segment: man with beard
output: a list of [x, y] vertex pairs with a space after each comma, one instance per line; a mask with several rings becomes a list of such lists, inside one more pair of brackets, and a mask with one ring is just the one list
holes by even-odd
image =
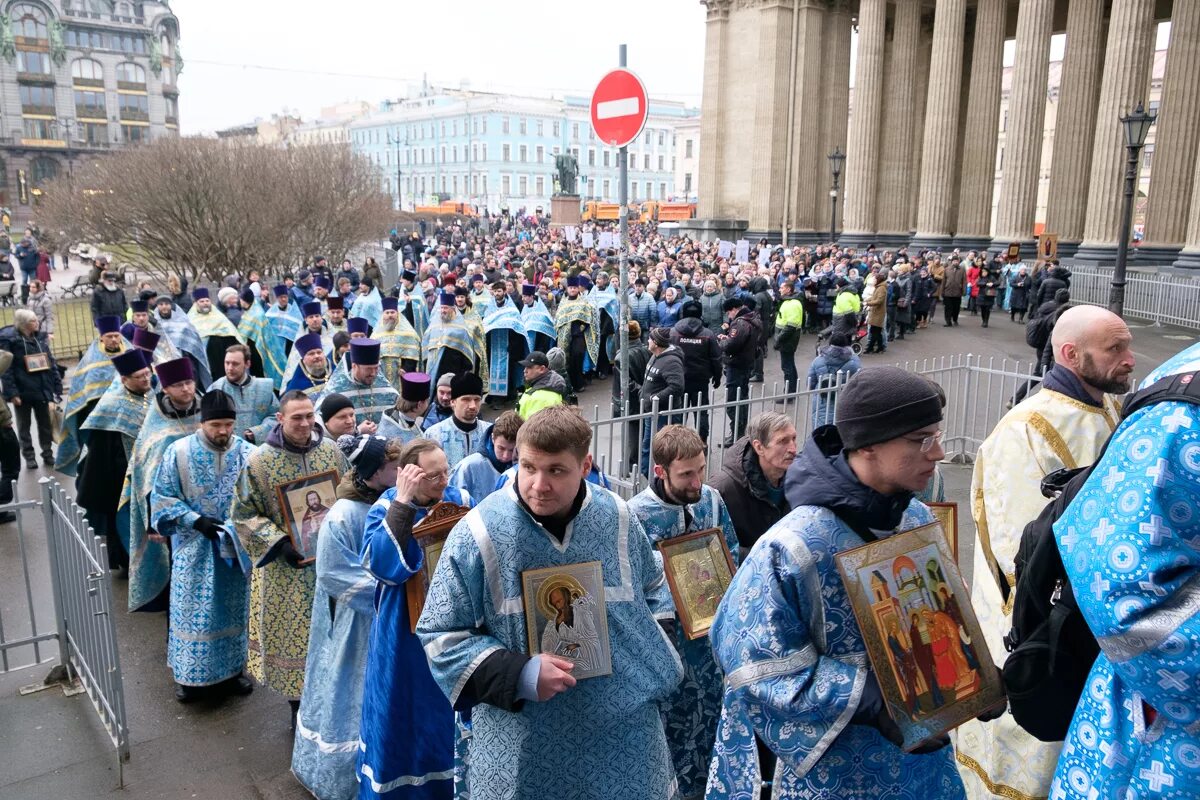
[[379, 323], [374, 332], [374, 337], [381, 345], [380, 361], [382, 374], [391, 386], [400, 387], [401, 374], [418, 369], [421, 352], [421, 341], [407, 320], [399, 314], [397, 297], [384, 297], [381, 301], [382, 308]]
[[233, 539], [229, 512], [238, 481], [255, 447], [235, 436], [237, 409], [229, 396], [217, 388], [204, 395], [200, 404], [200, 430], [167, 446], [157, 469], [150, 501], [152, 526], [163, 536], [172, 537], [167, 660], [176, 683], [175, 696], [180, 703], [189, 703], [211, 694], [247, 695], [254, 687], [242, 674], [246, 659], [247, 584]]
[[272, 291], [276, 302], [266, 311], [266, 321], [269, 331], [282, 343], [286, 352], [290, 352], [293, 342], [302, 333], [303, 323], [302, 314], [298, 306], [290, 302], [290, 295], [288, 287], [282, 283], [274, 287]]
[[[384, 412], [392, 408], [395, 404], [398, 394], [381, 373], [379, 364], [381, 347], [378, 341], [367, 338], [355, 338], [350, 341], [349, 366], [342, 365], [337, 368], [326, 387], [326, 392], [343, 394], [356, 408], [356, 423], [360, 424], [367, 421], [377, 425]], [[374, 433], [374, 429], [360, 432]]]
[[210, 375], [222, 375], [226, 352], [231, 345], [244, 344], [244, 338], [229, 319], [213, 306], [209, 290], [203, 286], [192, 291], [194, 303], [187, 315], [202, 341]]
[[555, 346], [557, 335], [552, 317], [544, 302], [537, 294], [537, 287], [531, 284], [523, 284], [521, 288], [521, 300], [522, 304], [521, 315], [522, 321], [525, 326], [527, 343], [529, 352], [540, 352], [545, 353]]
[[78, 363], [67, 372], [65, 383], [71, 392], [65, 398], [63, 418], [54, 465], [55, 470], [67, 475], [75, 475], [80, 452], [79, 430], [100, 398], [112, 383], [116, 372], [111, 359], [125, 350], [125, 342], [120, 332], [120, 318], [113, 316], [105, 316], [97, 319], [95, 323], [98, 334]]
[[404, 444], [423, 435], [426, 416], [430, 403], [429, 377], [426, 373], [406, 372], [400, 376], [400, 396], [394, 408], [384, 413], [378, 427], [378, 434], [390, 439], [398, 439]]
[[478, 350], [460, 313], [456, 308], [454, 295], [443, 291], [439, 296], [438, 317], [425, 332], [422, 348], [425, 356], [427, 369], [433, 380], [438, 381], [447, 373], [458, 374], [473, 371], [477, 360], [482, 360], [484, 354]]
[[402, 280], [398, 295], [399, 307], [402, 315], [414, 330], [422, 338], [429, 323], [429, 310], [423, 293], [417, 285], [418, 274], [414, 271], [406, 269], [402, 274]]
[[149, 330], [151, 323], [148, 301], [138, 299], [129, 302], [130, 320], [121, 324], [120, 331], [126, 340], [132, 341], [136, 329]]
[[[322, 315], [320, 303], [314, 301], [302, 305], [303, 321], [301, 336], [317, 335], [320, 339], [326, 356], [331, 357], [334, 350], [332, 335], [329, 328]], [[284, 387], [292, 387], [292, 380], [299, 368], [300, 363], [306, 351], [294, 344], [287, 358], [287, 365], [284, 371]]]
[[425, 432], [424, 437], [436, 441], [445, 453], [451, 470], [468, 455], [482, 449], [492, 423], [478, 418], [482, 400], [483, 382], [475, 373], [467, 372], [456, 375], [451, 382], [451, 402], [453, 413], [451, 417], [433, 426]]
[[437, 424], [451, 417], [453, 413], [451, 385], [455, 376], [454, 372], [441, 375], [436, 384], [433, 395], [433, 401], [425, 415], [422, 426], [425, 431]]
[[155, 330], [169, 340], [177, 351], [192, 362], [197, 388], [204, 390], [212, 381], [206, 350], [198, 332], [185, 312], [175, 314], [175, 304], [169, 295], [161, 295], [155, 299]]
[[274, 415], [277, 409], [277, 400], [271, 381], [265, 378], [255, 378], [250, 373], [250, 350], [245, 344], [234, 344], [227, 348], [223, 364], [223, 377], [214, 382], [210, 390], [221, 390], [231, 398], [237, 410], [237, 434], [250, 443], [260, 443], [274, 423]]
[[588, 364], [596, 365], [599, 355], [599, 338], [596, 323], [597, 312], [594, 306], [580, 294], [581, 281], [578, 277], [567, 278], [566, 296], [559, 305], [555, 321], [558, 345], [567, 355], [570, 391], [577, 394], [585, 389], [585, 374]]
[[319, 397], [324, 391], [330, 376], [330, 365], [321, 336], [317, 334], [305, 334], [297, 339], [294, 349], [302, 354], [300, 361], [284, 391], [301, 391], [313, 398]]
[[336, 295], [331, 295], [326, 301], [326, 319], [329, 333], [343, 332], [347, 330], [347, 321], [345, 309], [345, 301], [340, 297]]
[[160, 611], [166, 608], [170, 575], [170, 561], [167, 539], [153, 528], [149, 510], [149, 500], [157, 471], [167, 445], [195, 432], [199, 424], [199, 407], [192, 361], [186, 357], [159, 364], [155, 369], [162, 391], [154, 397], [128, 460], [128, 472], [122, 490], [118, 516], [130, 522], [124, 533], [130, 560], [128, 602], [130, 610]]
[[151, 372], [148, 354], [139, 349], [131, 349], [113, 357], [112, 362], [117, 374], [80, 428], [80, 442], [83, 447], [76, 483], [76, 497], [96, 535], [104, 537], [108, 544], [109, 568], [128, 568], [129, 559], [117, 521], [118, 504], [133, 447], [144, 422], [151, 398]]
[[[1121, 416], [1117, 396], [1129, 391], [1135, 361], [1129, 329], [1119, 317], [1102, 308], [1078, 305], [1065, 311], [1055, 324], [1051, 341], [1056, 361], [1042, 380], [1041, 390], [1016, 405], [1000, 421], [980, 447], [973, 473], [971, 506], [979, 536], [975, 551], [971, 601], [992, 653], [1004, 653], [1003, 638], [1011, 628], [1010, 605], [1015, 587], [1015, 560], [1025, 526], [1039, 515], [1046, 504], [1039, 487], [1043, 478], [1056, 470], [1091, 465], [1117, 426]], [[960, 770], [972, 798], [992, 796], [989, 786], [1006, 785], [1029, 796], [1047, 796], [1060, 755], [1061, 743], [1042, 743], [1023, 730], [1008, 714], [986, 725], [971, 721], [958, 730]]]
[[495, 490], [501, 475], [513, 465], [515, 458], [516, 437], [523, 421], [517, 412], [509, 410], [500, 415], [487, 433], [482, 449], [468, 455], [452, 469], [450, 483], [464, 491], [478, 503]]
[[[654, 435], [652, 446], [654, 476], [649, 487], [630, 500], [629, 510], [641, 523], [652, 544], [719, 527], [736, 565], [739, 560], [738, 540], [731, 518], [719, 492], [704, 483], [706, 468], [705, 444], [695, 432], [681, 425], [668, 425]], [[707, 637], [690, 640], [686, 638], [677, 613], [674, 643], [684, 665], [684, 679], [665, 707], [665, 728], [679, 786], [679, 798], [703, 798], [711, 754], [721, 710], [723, 677], [713, 657], [712, 645]]]
[[504, 281], [498, 281], [491, 286], [492, 301], [484, 322], [489, 358], [488, 372], [490, 380], [487, 388], [489, 407], [495, 410], [502, 404], [511, 403], [521, 382], [518, 366], [520, 361], [525, 357], [527, 345], [526, 330], [521, 316], [508, 296]]
[[265, 441], [250, 457], [233, 503], [231, 518], [242, 546], [254, 565], [251, 578], [248, 670], [256, 680], [289, 699], [294, 722], [303, 684], [315, 585], [314, 571], [308, 558], [316, 553], [301, 553], [292, 545], [291, 526], [279, 503], [278, 486], [332, 470], [339, 482], [347, 463], [335, 443], [320, 436], [315, 429], [315, 410], [311, 399], [302, 392], [290, 391], [281, 396], [276, 426]]

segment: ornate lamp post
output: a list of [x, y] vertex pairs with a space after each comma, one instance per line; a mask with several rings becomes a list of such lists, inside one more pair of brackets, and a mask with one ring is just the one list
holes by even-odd
[[1126, 268], [1129, 242], [1131, 234], [1133, 203], [1137, 182], [1140, 153], [1144, 145], [1150, 128], [1156, 120], [1156, 115], [1147, 112], [1140, 101], [1134, 111], [1120, 119], [1124, 129], [1127, 153], [1123, 203], [1118, 240], [1118, 246], [1108, 309], [1120, 317], [1123, 313], [1126, 279]]
[[837, 201], [839, 188], [839, 178], [847, 156], [840, 151], [840, 147], [835, 147], [834, 151], [828, 157], [831, 167], [833, 182], [830, 192], [831, 206], [830, 241], [835, 244], [836, 240]]

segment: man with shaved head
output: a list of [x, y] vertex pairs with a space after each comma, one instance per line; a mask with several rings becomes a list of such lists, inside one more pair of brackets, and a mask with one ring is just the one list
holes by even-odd
[[[978, 533], [972, 580], [972, 605], [978, 614], [991, 654], [1005, 653], [1002, 639], [1010, 629], [1015, 576], [1014, 562], [1024, 527], [1038, 516], [1047, 501], [1039, 492], [1042, 478], [1059, 469], [1091, 465], [1120, 419], [1119, 395], [1129, 391], [1135, 362], [1131, 334], [1121, 318], [1103, 308], [1079, 305], [1066, 310], [1055, 322], [1049, 345], [1054, 353], [1053, 366], [1045, 373], [1040, 390], [1011, 409], [979, 448], [972, 481], [972, 512]], [[998, 787], [1010, 787], [1024, 797], [1048, 796], [1062, 744], [1040, 742], [1020, 728], [1009, 714], [985, 724], [975, 720], [957, 729], [957, 760], [969, 798], [1000, 797]]]

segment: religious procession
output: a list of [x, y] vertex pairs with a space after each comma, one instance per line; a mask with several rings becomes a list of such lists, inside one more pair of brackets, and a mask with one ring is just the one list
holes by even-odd
[[[1180, 798], [1200, 796], [1195, 503], [1198, 344], [1156, 369], [1129, 398], [1135, 361], [1129, 327], [1106, 309], [1069, 303], [1069, 270], [1050, 262], [1033, 270], [995, 254], [699, 242], [647, 225], [632, 225], [626, 298], [620, 295], [617, 250], [605, 226], [553, 227], [541, 215], [516, 213], [390, 233], [399, 278], [390, 286], [380, 265], [316, 262], [285, 274], [230, 274], [220, 287], [124, 295], [106, 271], [92, 345], [61, 382], [36, 315], [19, 310], [0, 354], [4, 398], [16, 408], [17, 435], [4, 425], [4, 488], [39, 456], [75, 482], [77, 500], [128, 588], [128, 611], [168, 615], [165, 658], [178, 704], [207, 708], [266, 688], [291, 715], [293, 776], [316, 798], [781, 798]], [[976, 318], [985, 329], [999, 307], [1037, 351], [1041, 388], [1015, 396], [975, 462], [969, 511], [979, 533], [969, 589], [939, 528], [946, 391], [928, 377], [864, 357]], [[815, 389], [811, 435], [801, 435], [788, 404], [751, 415], [741, 401], [777, 357], [790, 395]], [[622, 439], [618, 463], [597, 463], [593, 428], [576, 406], [591, 383], [606, 387]], [[724, 385], [727, 436], [710, 444], [709, 399]], [[64, 397], [60, 439], [52, 445], [43, 409]], [[805, 381], [795, 363], [804, 341], [815, 348]], [[640, 488], [627, 502], [612, 487], [623, 480]]]

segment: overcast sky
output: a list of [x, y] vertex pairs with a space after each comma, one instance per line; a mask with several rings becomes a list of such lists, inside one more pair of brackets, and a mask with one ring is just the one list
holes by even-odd
[[431, 3], [388, 0], [341, 0], [331, 3], [212, 0], [173, 0], [172, 7], [180, 21], [184, 70], [179, 80], [181, 125], [184, 133], [209, 132], [287, 110], [315, 119], [321, 107], [351, 100], [378, 101], [402, 96], [425, 75], [436, 85], [456, 86], [465, 81], [474, 89], [540, 94], [589, 93], [600, 76], [617, 65], [619, 43], [629, 45], [629, 66], [641, 76], [651, 96], [701, 104], [705, 11], [699, 0], [608, 0], [599, 4], [545, 0], [500, 3], [493, 0], [439, 0]]

